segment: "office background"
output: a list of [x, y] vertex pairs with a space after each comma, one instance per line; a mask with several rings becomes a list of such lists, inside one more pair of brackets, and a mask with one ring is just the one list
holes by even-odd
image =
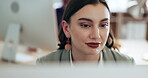
[[[121, 52], [130, 56], [134, 58], [137, 65], [148, 65], [148, 0], [137, 0], [137, 2], [136, 4], [136, 0], [107, 0], [110, 8], [111, 8], [111, 26], [113, 30], [113, 32], [118, 41], [121, 45], [120, 52]], [[20, 62], [24, 64], [28, 64], [35, 65], [35, 59], [46, 54], [54, 50], [49, 50], [38, 48], [31, 47], [21, 44], [20, 43], [17, 50], [17, 54], [18, 54], [16, 59]], [[53, 0], [55, 9], [56, 8], [58, 8], [62, 7], [62, 0]], [[0, 56], [1, 54], [3, 49], [4, 43], [4, 41], [0, 41]], [[131, 8], [130, 7], [134, 5], [141, 6], [143, 6], [139, 8], [141, 9], [142, 7], [143, 11], [137, 9]], [[131, 13], [136, 13], [137, 10], [139, 14], [133, 14]], [[142, 5], [142, 1], [146, 1], [143, 3]], [[56, 12], [56, 9], [55, 10]]]

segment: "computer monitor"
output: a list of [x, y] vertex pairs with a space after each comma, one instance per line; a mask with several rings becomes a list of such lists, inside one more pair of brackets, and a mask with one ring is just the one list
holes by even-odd
[[[8, 40], [6, 38], [9, 40], [15, 36], [18, 35], [20, 36], [17, 36], [19, 40], [16, 39], [17, 42], [18, 40], [20, 44], [26, 45], [30, 47], [42, 48], [47, 49], [53, 50], [58, 48], [57, 45], [58, 41], [57, 34], [57, 26], [55, 9], [53, 7], [53, 0], [0, 0], [0, 41]], [[19, 29], [19, 33], [15, 32]], [[14, 28], [15, 27], [17, 28]], [[15, 41], [15, 38], [14, 39]]]
[[3, 78], [147, 78], [147, 74], [148, 68], [147, 66], [140, 66], [136, 67], [126, 66], [117, 66], [119, 65], [111, 66], [113, 65], [107, 66], [102, 66], [104, 67], [99, 66], [95, 66], [87, 64], [85, 64], [85, 65], [73, 67], [73, 66], [71, 67], [67, 65], [61, 66], [55, 65], [51, 65], [45, 66], [47, 65], [41, 66], [32, 66], [10, 65], [0, 65], [0, 77]]

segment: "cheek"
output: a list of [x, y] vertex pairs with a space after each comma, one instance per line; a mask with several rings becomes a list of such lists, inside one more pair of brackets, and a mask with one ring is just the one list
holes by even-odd
[[87, 32], [82, 31], [84, 30], [77, 29], [73, 29], [75, 30], [71, 30], [71, 37], [73, 40], [84, 41], [82, 40], [86, 39], [87, 35]]
[[85, 41], [85, 38], [86, 40], [89, 32], [86, 32], [79, 27], [80, 26], [76, 25], [74, 26], [73, 24], [73, 28], [71, 25], [71, 31], [70, 32], [71, 38], [73, 42], [81, 42]]
[[104, 42], [105, 41], [106, 41], [108, 37], [109, 33], [109, 29], [106, 30], [102, 31], [101, 30], [100, 34]]

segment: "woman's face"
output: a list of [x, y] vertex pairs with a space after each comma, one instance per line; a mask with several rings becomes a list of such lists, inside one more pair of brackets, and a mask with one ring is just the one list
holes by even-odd
[[62, 22], [64, 29], [65, 29], [64, 32], [66, 36], [66, 37], [71, 38], [72, 50], [74, 52], [76, 52], [87, 55], [91, 55], [98, 54], [104, 47], [106, 43], [108, 36], [110, 28], [110, 24], [109, 26], [110, 20], [110, 15], [108, 9], [102, 4], [100, 3], [96, 5], [90, 5], [90, 4], [85, 6], [78, 11], [72, 16], [71, 15], [71, 20], [70, 24], [65, 24], [67, 23]]

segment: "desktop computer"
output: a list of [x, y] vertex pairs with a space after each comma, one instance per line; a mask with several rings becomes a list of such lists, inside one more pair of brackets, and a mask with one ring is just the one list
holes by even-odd
[[54, 2], [53, 0], [0, 0], [0, 41], [5, 41], [4, 47], [2, 55], [2, 58], [7, 60], [14, 61], [16, 58], [16, 53], [18, 44], [22, 44], [27, 46], [29, 47], [42, 48], [47, 49], [54, 50], [58, 48], [57, 46], [58, 40], [57, 28], [56, 15], [55, 10], [53, 6]]

